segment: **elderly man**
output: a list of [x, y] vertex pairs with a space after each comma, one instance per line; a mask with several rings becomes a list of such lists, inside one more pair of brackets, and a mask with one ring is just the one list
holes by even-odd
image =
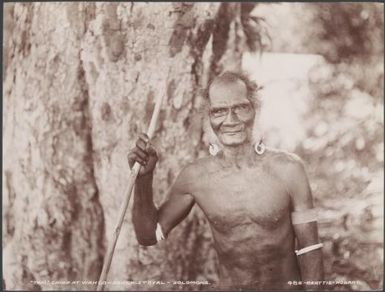
[[153, 202], [153, 192], [152, 188], [153, 172], [157, 159], [156, 151], [150, 144], [146, 135], [141, 134], [134, 149], [128, 155], [130, 166], [136, 161], [142, 165], [136, 184], [133, 211], [133, 221], [138, 242], [142, 245], [153, 245], [166, 237], [172, 229], [186, 217], [195, 203], [202, 209], [210, 225], [219, 263], [219, 288], [278, 289], [322, 288], [313, 284], [323, 279], [322, 246], [319, 242], [316, 220], [309, 183], [301, 160], [293, 154], [266, 148], [261, 140], [254, 143], [252, 137], [254, 122], [260, 111], [260, 105], [255, 93], [256, 88], [248, 78], [241, 74], [227, 71], [213, 80], [207, 89], [208, 105], [208, 116], [211, 127], [218, 141], [210, 145], [210, 156], [196, 161], [186, 166], [180, 173], [171, 189], [167, 200], [157, 209]]

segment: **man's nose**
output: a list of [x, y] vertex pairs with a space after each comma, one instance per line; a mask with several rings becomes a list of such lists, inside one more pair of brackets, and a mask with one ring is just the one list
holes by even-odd
[[225, 125], [231, 125], [238, 124], [239, 120], [237, 115], [234, 113], [233, 109], [230, 108], [228, 113], [223, 123]]

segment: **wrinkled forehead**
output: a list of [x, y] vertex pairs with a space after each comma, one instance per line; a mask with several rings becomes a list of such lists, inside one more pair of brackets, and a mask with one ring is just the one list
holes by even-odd
[[213, 82], [209, 89], [209, 99], [210, 107], [231, 106], [237, 104], [249, 103], [247, 88], [243, 81], [237, 80], [231, 82]]

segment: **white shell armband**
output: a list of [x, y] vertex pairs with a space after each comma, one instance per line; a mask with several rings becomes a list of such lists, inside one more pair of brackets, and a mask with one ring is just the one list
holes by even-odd
[[323, 244], [321, 243], [317, 243], [319, 244], [313, 244], [315, 245], [308, 246], [299, 250], [295, 250], [295, 252], [297, 256], [300, 255], [304, 254], [309, 252], [323, 247]]
[[156, 233], [156, 238], [157, 242], [158, 242], [165, 239], [165, 237], [162, 231], [161, 225], [158, 223], [157, 222]]

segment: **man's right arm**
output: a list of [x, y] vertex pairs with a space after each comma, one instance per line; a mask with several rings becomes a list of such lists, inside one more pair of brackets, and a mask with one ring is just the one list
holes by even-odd
[[147, 246], [156, 244], [157, 242], [155, 234], [156, 227], [158, 220], [158, 213], [157, 209], [154, 204], [153, 199], [153, 192], [152, 188], [153, 178], [153, 173], [144, 176], [138, 177], [136, 182], [134, 194], [134, 200], [132, 218], [135, 233], [139, 244]]
[[175, 226], [187, 216], [194, 204], [194, 199], [190, 193], [188, 181], [191, 181], [191, 175], [193, 174], [192, 167], [187, 167], [181, 171], [171, 189], [168, 198], [158, 210], [154, 204], [153, 199], [153, 190], [152, 186], [153, 180], [153, 171], [158, 158], [155, 151], [148, 143], [148, 138], [144, 134], [140, 135], [135, 147], [129, 154], [129, 162], [131, 167], [135, 161], [141, 164], [141, 168], [138, 175], [135, 186], [132, 219], [137, 239], [139, 244], [149, 246], [157, 243], [156, 232], [157, 226], [161, 228], [161, 232], [166, 236]]
[[187, 216], [195, 203], [193, 196], [188, 193], [188, 183], [185, 182], [189, 177], [188, 170], [185, 168], [179, 175], [172, 187], [169, 194], [168, 198], [161, 206], [158, 211], [153, 202], [152, 180], [153, 180], [152, 174], [147, 176], [140, 177], [136, 183], [134, 198], [133, 215], [133, 220], [134, 228], [138, 242], [142, 245], [154, 245], [157, 243], [156, 232], [158, 223], [164, 236], [167, 236], [171, 230]]

